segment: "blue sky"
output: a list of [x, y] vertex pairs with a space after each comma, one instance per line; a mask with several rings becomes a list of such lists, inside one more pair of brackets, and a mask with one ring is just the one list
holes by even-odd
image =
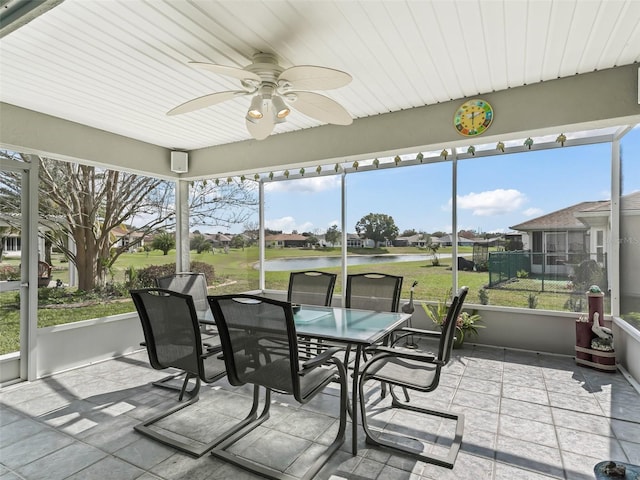
[[[582, 201], [605, 200], [610, 198], [610, 166], [611, 144], [605, 143], [594, 145], [474, 158], [458, 161], [458, 229], [470, 229], [483, 232], [508, 231], [510, 226]], [[347, 230], [354, 233], [356, 222], [367, 213], [384, 213], [392, 216], [400, 231], [411, 228], [428, 232], [451, 231], [451, 161], [434, 164], [360, 172], [347, 175]], [[285, 232], [298, 231], [324, 232], [332, 223], [340, 223], [340, 177], [310, 177], [304, 179], [270, 183], [266, 187], [266, 207], [265, 218], [267, 227]], [[635, 128], [623, 138], [623, 193], [630, 193], [640, 189], [640, 128]]]

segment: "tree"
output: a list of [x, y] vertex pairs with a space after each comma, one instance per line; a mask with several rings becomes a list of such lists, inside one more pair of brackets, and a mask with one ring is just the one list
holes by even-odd
[[244, 231], [243, 232], [245, 236], [247, 245], [252, 245], [258, 242], [259, 236], [259, 222], [252, 221], [244, 223], [243, 227]]
[[161, 250], [163, 253], [163, 255], [168, 255], [168, 251], [176, 247], [175, 236], [172, 234], [167, 232], [163, 232], [156, 235], [153, 240], [151, 245], [152, 249], [157, 250]]
[[242, 235], [237, 234], [239, 235], [234, 235], [231, 240], [230, 245], [233, 248], [240, 248], [244, 249], [245, 243], [245, 237]]
[[[39, 162], [39, 216], [49, 228], [45, 233], [45, 240], [50, 240], [53, 247], [61, 251], [78, 270], [78, 288], [87, 291], [106, 282], [106, 274], [120, 255], [141, 242], [144, 237], [175, 227], [175, 183], [127, 173], [7, 151], [0, 151], [0, 156], [22, 161]], [[254, 182], [235, 181], [218, 185], [214, 182], [204, 180], [190, 183], [189, 202], [190, 226], [203, 225], [217, 225], [226, 227], [246, 221], [254, 212], [257, 201]], [[0, 213], [20, 212], [20, 177], [17, 173], [2, 171], [0, 175]], [[125, 232], [130, 241], [123, 241], [112, 233], [117, 227]]]
[[398, 235], [399, 230], [391, 216], [384, 214], [378, 214], [370, 213], [363, 217], [357, 222], [355, 227], [356, 231], [361, 238], [365, 238], [373, 240], [376, 244], [376, 246], [380, 243], [394, 240]]
[[190, 241], [190, 250], [195, 250], [199, 254], [206, 251], [212, 251], [213, 246], [212, 242], [205, 237], [205, 236], [198, 232], [194, 232], [194, 234]]
[[337, 225], [332, 225], [332, 226], [328, 228], [325, 234], [325, 240], [333, 246], [334, 245], [338, 242], [342, 234], [343, 233], [339, 230]]
[[438, 251], [441, 245], [440, 243], [433, 243], [430, 241], [425, 245], [426, 249], [430, 251], [432, 256], [432, 265], [434, 266], [438, 266], [439, 264], [439, 259], [437, 255], [437, 251]]
[[414, 229], [406, 229], [399, 235], [402, 237], [408, 237], [413, 236], [418, 234], [418, 232]]

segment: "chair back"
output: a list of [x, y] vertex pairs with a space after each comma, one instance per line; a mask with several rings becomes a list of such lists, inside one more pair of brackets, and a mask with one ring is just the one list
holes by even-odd
[[365, 273], [363, 274], [352, 274], [347, 276], [346, 297], [346, 307], [379, 311], [397, 312], [399, 307], [399, 303], [403, 279], [403, 277], [391, 275], [375, 273]]
[[203, 371], [202, 356], [202, 345], [197, 316], [192, 296], [165, 289], [155, 288], [132, 290], [130, 292], [139, 315], [141, 321], [150, 362], [153, 368], [160, 369], [171, 367], [177, 368], [197, 376]]
[[193, 299], [194, 305], [197, 312], [201, 312], [206, 311], [209, 307], [207, 300], [208, 291], [206, 278], [203, 273], [183, 272], [156, 278], [156, 287], [190, 295]]
[[454, 338], [456, 334], [456, 323], [468, 291], [468, 287], [464, 286], [459, 289], [456, 295], [453, 299], [449, 307], [446, 318], [443, 324], [443, 328], [439, 346], [438, 358], [442, 363], [442, 365], [446, 365], [450, 361]]
[[207, 297], [219, 332], [229, 382], [233, 385], [254, 384], [280, 392], [292, 394], [299, 400], [300, 394], [298, 348], [293, 313], [290, 303], [247, 294], [232, 294]]
[[302, 271], [298, 272], [291, 272], [289, 281], [288, 290], [287, 301], [291, 303], [324, 306], [330, 306], [337, 276], [338, 275], [332, 273], [316, 271]]

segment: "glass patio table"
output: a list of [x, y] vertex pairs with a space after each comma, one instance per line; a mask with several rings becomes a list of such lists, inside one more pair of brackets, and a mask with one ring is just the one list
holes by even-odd
[[[373, 311], [336, 307], [302, 305], [294, 310], [294, 319], [297, 335], [304, 337], [344, 344], [348, 347], [356, 348], [354, 367], [354, 372], [359, 372], [361, 358], [365, 348], [385, 338], [391, 331], [405, 323], [411, 318], [411, 314]], [[354, 373], [352, 384], [352, 454], [357, 455], [358, 379], [358, 375]], [[198, 312], [199, 323], [215, 325], [211, 311]]]
[[385, 338], [391, 331], [405, 323], [411, 318], [410, 314], [363, 310], [335, 307], [328, 307], [301, 305], [299, 310], [294, 311], [294, 318], [297, 334], [301, 336], [341, 343], [356, 349], [352, 387], [352, 452], [355, 456], [357, 452], [357, 438], [358, 386], [358, 375], [354, 372], [359, 372], [361, 356], [365, 348]]

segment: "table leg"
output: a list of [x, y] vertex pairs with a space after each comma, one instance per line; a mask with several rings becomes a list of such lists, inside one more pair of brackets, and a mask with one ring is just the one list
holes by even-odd
[[358, 380], [360, 359], [363, 353], [363, 347], [358, 344], [356, 351], [356, 356], [354, 364], [352, 391], [352, 454], [357, 456], [357, 441], [358, 423], [357, 419], [358, 415]]

